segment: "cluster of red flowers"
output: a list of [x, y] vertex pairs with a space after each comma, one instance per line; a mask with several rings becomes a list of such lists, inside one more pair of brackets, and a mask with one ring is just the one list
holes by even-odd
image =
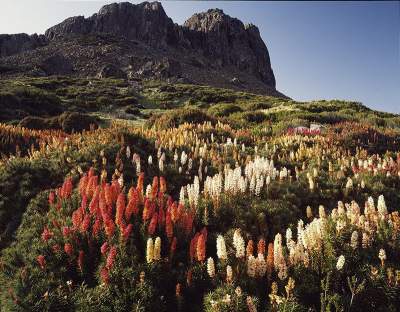
[[[117, 255], [117, 247], [115, 243], [117, 240], [123, 244], [128, 240], [134, 228], [134, 221], [142, 222], [149, 235], [160, 234], [164, 233], [169, 242], [170, 258], [174, 255], [177, 245], [177, 233], [187, 236], [191, 234], [193, 225], [194, 213], [175, 201], [166, 194], [167, 186], [164, 177], [154, 177], [151, 187], [144, 195], [144, 173], [140, 174], [136, 187], [132, 186], [126, 196], [119, 181], [115, 178], [110, 184], [98, 177], [92, 167], [79, 181], [78, 190], [80, 197], [80, 206], [72, 212], [71, 219], [72, 225], [68, 225], [67, 221], [61, 218], [52, 221], [53, 227], [51, 231], [48, 226], [44, 227], [41, 237], [43, 241], [48, 242], [58, 230], [63, 239], [64, 251], [72, 260], [77, 250], [77, 266], [80, 271], [84, 270], [85, 252], [79, 248], [74, 249], [74, 246], [82, 246], [79, 236], [86, 238], [89, 243], [93, 240], [100, 240], [104, 237], [108, 240], [101, 245], [100, 251], [104, 258], [106, 263], [100, 271], [101, 278], [106, 284], [109, 280], [109, 274], [115, 262]], [[56, 191], [49, 194], [49, 203], [56, 213], [63, 213], [62, 209], [63, 203], [70, 201], [73, 190], [72, 178], [67, 178], [61, 187]], [[43, 269], [46, 263], [43, 255], [37, 260]], [[54, 244], [52, 248], [54, 252], [58, 252], [62, 249], [58, 244]], [[205, 249], [205, 240], [203, 244]]]
[[208, 233], [206, 227], [204, 227], [201, 231], [196, 233], [194, 237], [192, 239], [190, 243], [189, 255], [191, 261], [196, 260], [202, 262], [206, 259], [206, 245]]

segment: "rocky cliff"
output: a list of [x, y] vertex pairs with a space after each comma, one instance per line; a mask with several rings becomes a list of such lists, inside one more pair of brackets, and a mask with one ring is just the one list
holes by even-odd
[[[213, 9], [192, 16], [182, 25], [175, 24], [167, 15], [159, 2], [145, 2], [137, 5], [126, 2], [102, 6], [99, 12], [87, 18], [80, 16], [69, 18], [47, 30], [44, 36], [36, 36], [35, 41], [25, 34], [21, 40], [0, 40], [0, 65], [16, 65], [14, 72], [27, 71], [31, 73], [43, 75], [58, 74], [57, 68], [48, 65], [45, 61], [56, 54], [59, 62], [64, 59], [62, 74], [66, 73], [66, 62], [72, 75], [95, 75], [101, 72], [124, 72], [129, 79], [137, 79], [152, 78], [176, 80], [249, 90], [257, 92], [270, 93], [275, 92], [275, 79], [271, 66], [268, 50], [261, 37], [258, 28], [253, 25], [245, 25], [239, 20], [226, 15], [222, 10]], [[105, 71], [103, 66], [114, 67]]]

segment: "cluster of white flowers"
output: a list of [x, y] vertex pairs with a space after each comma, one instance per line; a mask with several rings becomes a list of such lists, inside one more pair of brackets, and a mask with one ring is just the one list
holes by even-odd
[[243, 258], [245, 255], [245, 243], [243, 238], [241, 234], [239, 229], [236, 229], [233, 236], [233, 244], [236, 250], [236, 258]]
[[190, 184], [186, 186], [187, 191], [189, 206], [193, 209], [197, 209], [198, 205], [199, 198], [200, 192], [200, 185], [198, 176], [195, 176], [193, 184]]
[[153, 261], [157, 261], [161, 259], [161, 238], [159, 237], [157, 237], [154, 243], [152, 238], [148, 238], [147, 242], [146, 255], [146, 259], [147, 263], [152, 263]]
[[218, 234], [216, 243], [217, 247], [217, 255], [220, 260], [227, 260], [227, 254], [225, 241], [223, 236]]

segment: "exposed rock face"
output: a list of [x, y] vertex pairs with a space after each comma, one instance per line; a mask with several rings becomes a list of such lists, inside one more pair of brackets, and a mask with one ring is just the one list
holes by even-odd
[[206, 55], [213, 59], [222, 66], [227, 65], [233, 65], [239, 69], [256, 75], [265, 83], [270, 86], [275, 87], [275, 79], [271, 67], [268, 50], [260, 36], [258, 28], [253, 25], [248, 25], [244, 26], [242, 22], [223, 13], [223, 11], [218, 9], [211, 9], [204, 13], [195, 14], [184, 23], [185, 27], [193, 31], [188, 33], [192, 47], [202, 49]]
[[35, 34], [30, 36], [26, 34], [22, 33], [23, 34], [14, 34], [10, 35], [4, 34], [0, 34], [0, 57], [3, 57], [19, 53], [39, 47], [47, 44], [47, 40], [45, 36]]
[[146, 2], [136, 5], [126, 2], [121, 3], [115, 3], [103, 6], [98, 13], [86, 19], [82, 16], [69, 18], [63, 22], [47, 30], [45, 34], [46, 38], [53, 39], [68, 34], [108, 33], [124, 37], [133, 40], [139, 40], [148, 44], [153, 47], [164, 48], [176, 41], [175, 34], [175, 26], [171, 19], [167, 16], [163, 8], [159, 2], [154, 2], [150, 3]]
[[86, 18], [82, 16], [71, 17], [47, 30], [44, 36], [38, 36], [33, 39], [26, 35], [10, 48], [10, 39], [2, 42], [0, 37], [0, 65], [14, 65], [14, 72], [36, 68], [44, 68], [43, 64], [48, 63], [51, 56], [61, 53], [69, 59], [50, 59], [52, 64], [58, 63], [63, 67], [59, 70], [43, 70], [47, 74], [71, 74], [85, 76], [95, 75], [108, 76], [110, 72], [113, 77], [117, 71], [104, 69], [108, 64], [112, 64], [120, 70], [125, 71], [123, 76], [119, 70], [117, 76], [132, 79], [164, 79], [170, 81], [190, 81], [195, 83], [240, 89], [280, 96], [275, 87], [275, 78], [272, 70], [268, 52], [257, 27], [253, 25], [245, 25], [239, 20], [224, 14], [222, 10], [212, 9], [192, 16], [181, 26], [175, 24], [167, 15], [159, 2], [135, 4], [123, 2], [103, 6], [98, 13]]

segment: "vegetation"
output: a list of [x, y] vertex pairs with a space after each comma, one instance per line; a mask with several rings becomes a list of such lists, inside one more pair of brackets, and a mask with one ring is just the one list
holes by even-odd
[[[120, 80], [91, 80], [57, 77], [6, 81], [0, 93], [8, 92], [22, 103], [35, 103], [23, 99], [12, 85], [21, 84], [53, 102], [42, 102], [57, 108], [53, 115], [37, 110], [32, 114], [29, 105], [21, 104], [22, 115], [8, 116], [0, 126], [0, 286], [0, 311], [373, 311], [397, 311], [400, 304], [400, 193], [400, 155], [399, 116], [373, 111], [356, 102], [324, 101], [306, 103], [214, 88], [185, 85], [170, 85], [152, 81], [135, 88]], [[308, 129], [312, 123], [322, 123], [317, 131]]]

